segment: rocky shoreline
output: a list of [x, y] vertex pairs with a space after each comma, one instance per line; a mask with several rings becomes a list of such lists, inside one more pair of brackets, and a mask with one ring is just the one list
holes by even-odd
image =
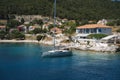
[[[100, 44], [96, 43], [96, 45], [91, 45], [93, 46], [87, 45], [82, 45], [75, 43], [59, 43], [55, 45], [59, 47], [60, 46], [64, 46], [65, 49], [74, 49], [86, 51], [90, 51], [103, 52], [119, 52], [120, 50], [120, 46], [115, 45], [111, 44], [113, 45], [104, 44]], [[30, 40], [0, 40], [0, 43], [37, 43], [47, 45], [52, 45], [54, 44], [50, 41], [44, 41]]]

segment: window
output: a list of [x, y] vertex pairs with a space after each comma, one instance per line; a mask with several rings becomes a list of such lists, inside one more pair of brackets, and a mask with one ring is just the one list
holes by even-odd
[[100, 29], [97, 30], [100, 32], [102, 32], [102, 30]]

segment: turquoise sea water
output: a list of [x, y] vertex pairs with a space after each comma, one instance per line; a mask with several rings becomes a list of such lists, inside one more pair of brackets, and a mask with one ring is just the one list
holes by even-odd
[[0, 46], [0, 80], [120, 80], [120, 54], [99, 53], [84, 51], [73, 51], [73, 56], [71, 57], [53, 58], [41, 58], [41, 53], [49, 50], [52, 49], [51, 46], [42, 46], [37, 44], [23, 43], [1, 43]]

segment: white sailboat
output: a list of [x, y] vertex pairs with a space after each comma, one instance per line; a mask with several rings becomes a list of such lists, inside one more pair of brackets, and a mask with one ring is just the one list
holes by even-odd
[[[68, 50], [60, 49], [56, 49], [55, 44], [55, 31], [54, 34], [54, 49], [50, 51], [42, 53], [42, 55], [40, 56], [45, 57], [61, 57], [72, 56], [72, 51]], [[54, 0], [54, 28], [56, 25], [56, 0]]]

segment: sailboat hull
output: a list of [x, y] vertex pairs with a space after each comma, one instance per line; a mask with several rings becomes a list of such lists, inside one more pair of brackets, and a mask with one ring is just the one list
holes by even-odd
[[51, 50], [53, 51], [44, 52], [42, 55], [42, 57], [63, 57], [72, 56], [72, 51], [66, 50]]

